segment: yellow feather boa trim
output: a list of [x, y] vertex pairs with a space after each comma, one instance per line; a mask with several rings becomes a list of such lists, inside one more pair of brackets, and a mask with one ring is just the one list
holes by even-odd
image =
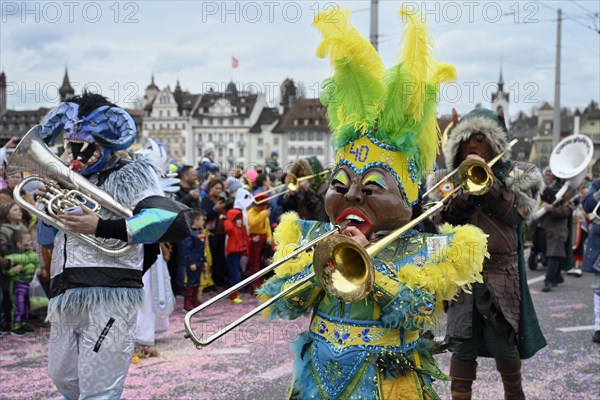
[[484, 259], [489, 257], [487, 250], [487, 235], [480, 229], [472, 225], [466, 225], [455, 227], [445, 223], [439, 230], [441, 234], [454, 234], [449, 245], [443, 248], [438, 256], [433, 259], [428, 260], [422, 268], [415, 265], [406, 265], [401, 268], [397, 277], [410, 288], [422, 288], [436, 296], [437, 301], [451, 300], [460, 288], [469, 291], [472, 282], [483, 282], [482, 272]]
[[[300, 242], [302, 238], [302, 234], [301, 229], [297, 222], [299, 218], [298, 214], [294, 212], [290, 212], [282, 215], [279, 224], [275, 230], [274, 235], [274, 239], [277, 246], [274, 256], [275, 261], [282, 259], [300, 247]], [[286, 262], [275, 269], [275, 275], [280, 278], [287, 278], [293, 276], [306, 266], [312, 262], [312, 253], [304, 252], [297, 257]]]

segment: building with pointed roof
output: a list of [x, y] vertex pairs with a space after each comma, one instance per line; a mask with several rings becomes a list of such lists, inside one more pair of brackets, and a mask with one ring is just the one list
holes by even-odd
[[3, 70], [0, 73], [0, 116], [7, 108], [7, 87], [6, 76]]
[[491, 100], [491, 109], [497, 112], [501, 106], [504, 112], [505, 120], [507, 127], [509, 129], [510, 112], [509, 107], [509, 93], [504, 91], [504, 84], [502, 66], [500, 68], [500, 73], [497, 85], [497, 92], [492, 93]]
[[146, 87], [142, 103], [142, 108], [146, 109], [150, 107], [151, 110], [151, 105], [155, 98], [158, 94], [160, 91], [159, 87], [155, 84], [154, 79], [154, 74], [152, 74], [151, 77], [151, 83]]
[[62, 102], [67, 101], [67, 100], [75, 95], [75, 91], [71, 85], [68, 74], [68, 70], [66, 67], [62, 85], [59, 89], [59, 94], [61, 103]]
[[182, 90], [178, 79], [174, 92], [169, 85], [160, 90], [154, 81], [154, 75], [152, 75], [151, 82], [146, 89], [144, 97], [144, 105], [142, 129], [142, 143], [147, 138], [151, 138], [163, 144], [168, 149], [170, 157], [174, 158], [177, 163], [188, 163], [187, 155], [191, 134], [191, 118], [192, 110], [200, 95], [193, 94]]
[[7, 98], [7, 78], [3, 70], [0, 74], [0, 148], [13, 136], [22, 137], [35, 125], [39, 124], [48, 112], [50, 108], [41, 107], [36, 110], [12, 110], [8, 109]]
[[326, 116], [327, 110], [325, 106], [321, 103], [319, 99], [298, 99], [293, 102], [289, 108], [280, 118], [278, 123], [273, 129], [273, 133], [283, 134], [283, 141], [282, 145], [284, 150], [280, 156], [280, 164], [284, 166], [288, 166], [298, 158], [304, 158], [314, 156], [318, 159], [325, 168], [332, 165], [334, 160], [334, 154], [330, 144], [331, 138], [331, 133]]
[[215, 162], [219, 163], [223, 172], [236, 165], [252, 163], [263, 163], [265, 160], [252, 160], [247, 153], [248, 136], [251, 128], [255, 126], [267, 104], [265, 97], [262, 93], [253, 93], [239, 90], [234, 82], [229, 82], [224, 92], [219, 92], [212, 87], [205, 93], [201, 95], [193, 109], [191, 123], [192, 140], [186, 149], [187, 163], [195, 165], [199, 163], [208, 149], [214, 150], [216, 157]]

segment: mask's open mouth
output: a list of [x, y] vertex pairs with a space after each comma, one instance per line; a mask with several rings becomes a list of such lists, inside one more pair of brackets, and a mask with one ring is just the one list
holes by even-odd
[[354, 226], [358, 228], [364, 235], [368, 237], [373, 224], [360, 210], [356, 209], [347, 209], [339, 215], [335, 222], [337, 225], [345, 221], [349, 221], [349, 226]]
[[102, 154], [98, 144], [84, 141], [68, 139], [66, 142], [66, 147], [71, 161], [70, 165], [73, 170], [78, 171], [84, 170], [95, 164], [100, 158]]

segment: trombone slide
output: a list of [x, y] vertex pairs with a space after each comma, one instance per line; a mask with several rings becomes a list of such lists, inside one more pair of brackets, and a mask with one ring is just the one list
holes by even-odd
[[214, 334], [205, 340], [197, 337], [194, 333], [191, 324], [191, 320], [193, 316], [217, 302], [251, 283], [255, 280], [265, 275], [287, 261], [308, 250], [324, 239], [336, 233], [339, 233], [344, 227], [348, 225], [348, 221], [335, 226], [334, 229], [323, 234], [279, 260], [261, 270], [218, 295], [205, 302], [187, 313], [184, 319], [184, 326], [186, 331], [185, 338], [190, 338], [195, 344], [198, 349], [211, 343], [261, 311], [279, 299], [302, 285], [314, 277], [314, 273], [302, 279], [291, 286], [285, 291], [280, 293], [225, 327], [224, 329]]

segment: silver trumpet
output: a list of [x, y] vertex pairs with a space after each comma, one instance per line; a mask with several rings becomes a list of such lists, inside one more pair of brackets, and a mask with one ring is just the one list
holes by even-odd
[[[122, 218], [128, 218], [132, 216], [131, 210], [119, 204], [112, 196], [100, 189], [85, 178], [71, 169], [49, 149], [43, 140], [41, 135], [42, 129], [41, 125], [35, 125], [22, 139], [9, 159], [7, 174], [30, 172], [35, 175], [23, 180], [14, 190], [14, 198], [16, 203], [42, 220], [45, 224], [50, 225], [64, 232], [69, 232], [82, 241], [108, 256], [118, 257], [127, 253], [134, 248], [123, 241], [108, 240], [85, 234], [80, 234], [70, 231], [58, 216], [69, 208], [85, 204], [97, 213], [103, 208]], [[45, 204], [45, 209], [40, 209], [26, 201], [21, 195], [24, 186], [33, 181], [38, 181], [46, 186], [45, 180], [55, 181], [59, 187], [50, 186], [44, 198], [38, 200]]]

